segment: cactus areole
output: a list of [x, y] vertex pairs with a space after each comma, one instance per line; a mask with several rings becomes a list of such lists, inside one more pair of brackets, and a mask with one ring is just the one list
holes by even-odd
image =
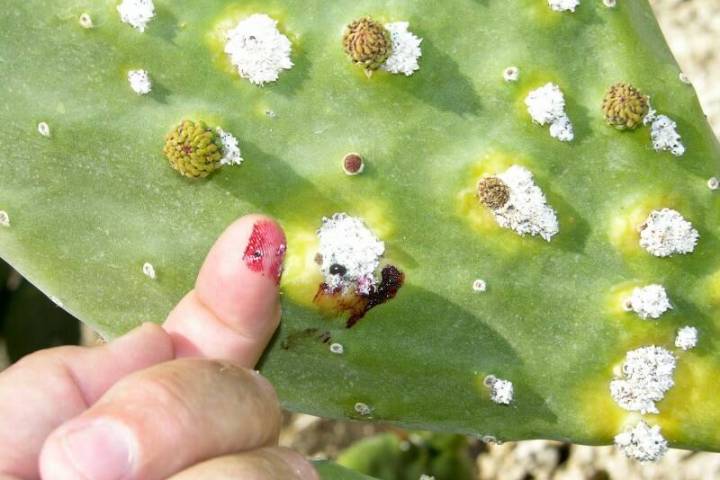
[[13, 2], [0, 12], [0, 169], [0, 254], [41, 289], [109, 339], [148, 321], [160, 322], [191, 286], [213, 240], [239, 215], [257, 212], [276, 217], [286, 232], [287, 251], [281, 284], [283, 323], [258, 367], [273, 382], [284, 405], [294, 411], [511, 440], [548, 437], [590, 444], [618, 444], [633, 458], [652, 461], [670, 447], [720, 451], [720, 341], [720, 150], [690, 85], [684, 83], [646, 1], [547, 0], [374, 2], [369, 0], [273, 0], [262, 2], [170, 0]]

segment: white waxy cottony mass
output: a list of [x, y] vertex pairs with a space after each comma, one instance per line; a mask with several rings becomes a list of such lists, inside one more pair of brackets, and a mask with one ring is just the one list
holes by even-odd
[[123, 0], [121, 4], [117, 6], [117, 10], [119, 13], [122, 21], [130, 25], [138, 31], [143, 32], [149, 23], [155, 15], [155, 9], [153, 0]]
[[671, 119], [664, 115], [660, 115], [652, 122], [651, 131], [651, 138], [655, 151], [669, 151], [676, 156], [681, 156], [686, 152], [680, 136], [677, 130], [677, 124]]
[[277, 21], [264, 14], [254, 14], [238, 23], [235, 27], [227, 33], [227, 40], [224, 51], [228, 54], [232, 63], [237, 69], [240, 76], [247, 79], [253, 84], [261, 86], [266, 83], [276, 81], [283, 70], [288, 70], [294, 66], [291, 60], [291, 43], [288, 37], [279, 32], [277, 28]]
[[674, 385], [673, 374], [676, 367], [676, 359], [671, 352], [661, 347], [653, 346], [639, 348], [628, 352], [622, 367], [622, 377], [612, 380], [610, 384], [611, 396], [619, 406], [628, 411], [637, 411], [642, 414], [651, 413], [659, 413], [655, 403], [663, 399], [666, 392]]
[[663, 286], [657, 284], [654, 284], [643, 287], [639, 287], [634, 289], [630, 297], [628, 298], [626, 306], [629, 311], [634, 311], [641, 319], [657, 319], [668, 310], [672, 308], [668, 297], [666, 291]]
[[365, 224], [360, 218], [350, 216], [345, 213], [336, 213], [330, 218], [324, 218], [321, 228], [317, 232], [319, 242], [318, 259], [320, 263], [320, 269], [329, 288], [347, 288], [355, 286], [360, 294], [367, 294], [376, 282], [374, 273], [385, 250], [385, 245]]
[[238, 139], [230, 133], [225, 131], [221, 128], [217, 126], [216, 131], [220, 138], [222, 145], [223, 158], [219, 161], [221, 165], [240, 165], [243, 161], [239, 144]]
[[513, 383], [508, 380], [498, 378], [493, 375], [488, 375], [484, 380], [484, 384], [489, 388], [491, 400], [496, 403], [503, 405], [508, 405], [513, 402], [514, 394]]
[[411, 75], [420, 68], [418, 61], [422, 54], [420, 45], [423, 40], [408, 30], [409, 22], [394, 22], [385, 24], [385, 28], [390, 32], [392, 45], [391, 55], [389, 57], [381, 67], [384, 70], [396, 74], [403, 74], [407, 76]]
[[650, 125], [651, 129], [650, 134], [653, 147], [656, 151], [669, 151], [676, 156], [682, 156], [686, 150], [680, 135], [677, 130], [677, 124], [669, 117], [665, 115], [658, 115], [657, 111], [651, 107], [642, 122], [646, 125]]
[[130, 70], [127, 75], [130, 86], [133, 91], [139, 95], [146, 95], [150, 93], [152, 89], [152, 84], [148, 72], [145, 70]]
[[539, 187], [534, 183], [532, 173], [523, 167], [515, 165], [497, 176], [509, 189], [509, 199], [503, 206], [492, 210], [497, 222], [501, 227], [511, 229], [521, 235], [539, 235], [548, 242], [560, 230], [556, 214], [552, 207], [547, 205], [545, 196]]
[[548, 0], [548, 3], [552, 10], [560, 12], [567, 11], [574, 12], [579, 5], [581, 0]]
[[543, 125], [549, 125], [551, 136], [561, 141], [567, 142], [574, 139], [574, 133], [572, 124], [565, 111], [565, 99], [563, 94], [559, 87], [551, 82], [530, 92], [526, 97], [525, 101], [528, 111], [534, 122]]
[[615, 436], [614, 441], [616, 446], [628, 457], [643, 462], [649, 462], [656, 461], [662, 457], [666, 452], [668, 448], [667, 442], [660, 432], [660, 427], [656, 425], [651, 427], [645, 422], [641, 420], [633, 427]]
[[685, 351], [695, 348], [697, 346], [698, 338], [698, 331], [696, 327], [686, 326], [679, 329], [676, 336], [675, 341], [675, 346]]
[[685, 254], [693, 252], [699, 238], [699, 233], [680, 213], [673, 209], [663, 208], [665, 209], [652, 211], [641, 227], [640, 236], [640, 246], [654, 256], [665, 257], [675, 254]]

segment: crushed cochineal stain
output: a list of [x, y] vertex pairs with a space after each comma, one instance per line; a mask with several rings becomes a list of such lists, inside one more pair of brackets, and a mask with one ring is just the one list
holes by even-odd
[[395, 297], [404, 282], [404, 274], [394, 266], [388, 265], [382, 269], [380, 282], [372, 286], [367, 293], [360, 293], [356, 290], [348, 290], [341, 287], [332, 288], [326, 283], [321, 283], [313, 302], [326, 309], [338, 313], [349, 313], [349, 317], [346, 323], [347, 328], [353, 327], [371, 309]]
[[323, 344], [329, 344], [333, 337], [329, 331], [322, 330], [315, 328], [308, 328], [303, 330], [297, 331], [288, 335], [286, 339], [281, 342], [281, 349], [288, 350], [295, 347], [305, 339], [312, 339], [320, 341]]
[[266, 275], [273, 279], [279, 284], [282, 274], [282, 268], [286, 247], [285, 237], [282, 231], [272, 222], [268, 220], [260, 220], [253, 225], [252, 232], [243, 256], [243, 261], [249, 270]]

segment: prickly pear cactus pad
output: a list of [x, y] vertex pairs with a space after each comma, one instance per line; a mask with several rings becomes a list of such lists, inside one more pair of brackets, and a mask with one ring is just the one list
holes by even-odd
[[376, 0], [154, 1], [29, 0], [6, 5], [0, 14], [0, 255], [66, 308], [110, 339], [145, 321], [160, 322], [189, 288], [212, 241], [238, 216], [257, 211], [277, 217], [288, 234], [287, 257], [282, 284], [283, 324], [260, 366], [290, 409], [331, 417], [391, 422], [410, 427], [509, 439], [552, 438], [591, 444], [617, 443], [634, 459], [653, 460], [671, 446], [720, 451], [720, 331], [720, 198], [717, 194], [720, 151], [690, 84], [684, 83], [645, 0], [592, 1], [518, 0]]

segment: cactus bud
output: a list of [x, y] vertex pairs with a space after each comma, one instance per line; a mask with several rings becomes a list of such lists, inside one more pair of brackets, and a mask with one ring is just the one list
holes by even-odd
[[353, 63], [363, 66], [368, 76], [372, 75], [373, 71], [377, 70], [390, 56], [392, 48], [392, 43], [390, 34], [384, 26], [368, 17], [364, 17], [351, 23], [347, 27], [343, 37], [343, 44], [345, 52], [349, 55]]
[[493, 176], [484, 177], [479, 181], [477, 191], [478, 197], [481, 203], [493, 210], [501, 208], [508, 202], [510, 194], [508, 186], [501, 180], [497, 177]]
[[617, 83], [609, 88], [603, 100], [602, 109], [608, 124], [620, 130], [629, 129], [634, 129], [640, 125], [647, 114], [649, 110], [648, 98], [631, 85], [626, 83]]
[[196, 122], [185, 120], [168, 134], [163, 152], [169, 161], [171, 166], [181, 174], [187, 177], [196, 178], [205, 177], [219, 167], [222, 157], [221, 144], [218, 135], [203, 122]]

